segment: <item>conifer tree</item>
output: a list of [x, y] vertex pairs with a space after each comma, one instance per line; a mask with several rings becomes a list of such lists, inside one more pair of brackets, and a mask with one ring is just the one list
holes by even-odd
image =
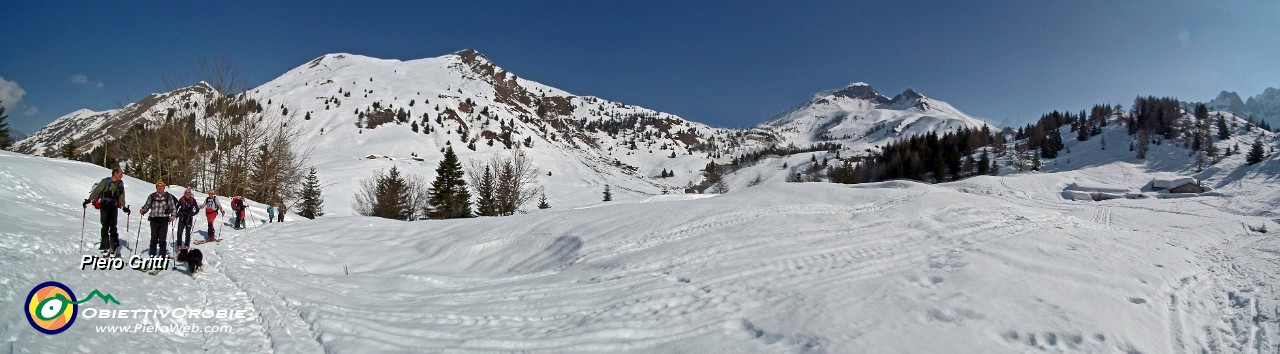
[[484, 171], [480, 178], [475, 180], [476, 204], [477, 214], [480, 216], [498, 216], [495, 197], [495, 180], [493, 175], [489, 166], [485, 166]]
[[466, 169], [465, 175], [469, 184], [475, 188], [477, 200], [477, 212], [483, 216], [499, 216], [512, 215], [519, 211], [520, 207], [533, 200], [544, 190], [537, 182], [540, 173], [522, 151], [517, 151], [509, 157], [502, 157], [500, 153], [493, 155], [488, 161], [472, 160]]
[[546, 197], [544, 192], [540, 197], [538, 207], [540, 209], [547, 209], [551, 208], [550, 204], [548, 203]]
[[71, 160], [75, 160], [75, 145], [74, 138], [68, 138], [60, 148], [60, 156], [65, 159]]
[[313, 219], [323, 215], [323, 197], [321, 193], [321, 187], [314, 167], [311, 167], [308, 175], [302, 187], [301, 193], [301, 199], [298, 214], [309, 219]]
[[3, 104], [3, 100], [0, 100], [0, 150], [8, 150], [11, 146], [13, 142], [11, 135], [11, 129], [9, 125], [6, 121], [8, 117], [5, 113], [5, 108]]
[[718, 180], [712, 185], [711, 192], [717, 194], [723, 194], [728, 192], [729, 188], [723, 179]]
[[442, 219], [472, 217], [469, 191], [468, 192], [462, 168], [451, 146], [445, 149], [445, 156], [436, 169], [437, 177], [430, 187], [428, 199], [428, 215], [433, 218]]
[[1218, 136], [1219, 140], [1225, 140], [1231, 138], [1231, 132], [1228, 126], [1224, 117], [1219, 114], [1217, 124], [1218, 132]]
[[606, 185], [603, 194], [603, 201], [606, 202], [612, 201], [612, 197], [610, 185]]
[[[828, 173], [828, 177], [832, 183], [855, 184], [859, 182], [858, 180], [857, 173], [850, 162], [846, 161], [835, 166], [830, 167]], [[757, 175], [756, 180], [752, 181], [757, 184], [761, 176]]]
[[1256, 139], [1252, 145], [1250, 150], [1246, 157], [1246, 161], [1248, 165], [1252, 165], [1262, 161], [1265, 156], [1264, 151], [1263, 144], [1261, 139]]
[[1041, 155], [1045, 158], [1057, 158], [1058, 152], [1062, 150], [1064, 146], [1061, 135], [1058, 129], [1054, 128], [1049, 130], [1046, 134], [1044, 141], [1041, 144]]
[[361, 190], [357, 192], [353, 206], [356, 212], [362, 215], [401, 220], [411, 220], [415, 214], [413, 189], [410, 182], [393, 166], [388, 172], [376, 171], [373, 178], [361, 182]]
[[983, 149], [982, 153], [979, 160], [977, 167], [978, 171], [976, 172], [980, 175], [987, 175], [990, 171], [991, 161], [987, 150]]

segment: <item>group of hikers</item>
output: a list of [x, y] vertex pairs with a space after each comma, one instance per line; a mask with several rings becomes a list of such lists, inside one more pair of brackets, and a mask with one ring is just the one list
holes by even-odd
[[[180, 199], [165, 191], [165, 184], [159, 180], [155, 182], [156, 192], [148, 195], [140, 211], [141, 215], [146, 216], [150, 226], [149, 256], [168, 257], [168, 244], [166, 233], [171, 222], [177, 221], [177, 231], [175, 235], [174, 246], [177, 250], [188, 249], [191, 244], [191, 236], [194, 217], [203, 210], [208, 223], [206, 241], [216, 241], [214, 221], [220, 215], [226, 215], [213, 191], [208, 191], [203, 204], [198, 203], [191, 189], [186, 189]], [[99, 251], [110, 256], [118, 256], [120, 244], [117, 227], [118, 209], [130, 215], [131, 211], [125, 203], [125, 189], [123, 183], [123, 170], [119, 167], [114, 167], [111, 177], [103, 179], [93, 186], [88, 199], [83, 200], [82, 207], [86, 209], [89, 204], [100, 210], [101, 236]], [[236, 229], [243, 229], [245, 225], [245, 215], [248, 210], [245, 197], [237, 196], [231, 200], [233, 215], [232, 226]], [[283, 222], [288, 209], [283, 203], [277, 202], [267, 208], [269, 223], [273, 220]]]

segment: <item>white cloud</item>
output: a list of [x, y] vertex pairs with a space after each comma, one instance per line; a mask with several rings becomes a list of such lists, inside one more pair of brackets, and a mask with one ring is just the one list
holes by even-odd
[[101, 89], [105, 86], [101, 81], [90, 81], [87, 75], [81, 74], [77, 74], [72, 76], [70, 80], [73, 84], [93, 87]]
[[32, 106], [26, 106], [26, 109], [23, 111], [23, 115], [28, 116], [33, 116], [39, 113], [39, 111], [38, 107]]
[[26, 91], [14, 81], [9, 81], [0, 76], [0, 101], [2, 101], [3, 106], [11, 110], [16, 107], [18, 107], [26, 93]]

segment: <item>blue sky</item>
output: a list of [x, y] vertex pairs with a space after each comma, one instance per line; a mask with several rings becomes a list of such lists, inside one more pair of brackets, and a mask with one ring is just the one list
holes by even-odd
[[473, 47], [517, 75], [573, 92], [643, 106], [717, 126], [748, 127], [807, 99], [811, 94], [862, 80], [890, 96], [910, 87], [971, 114], [1003, 125], [1027, 122], [1050, 110], [1079, 110], [1096, 103], [1130, 103], [1135, 95], [1172, 95], [1187, 100], [1209, 100], [1225, 89], [1248, 97], [1280, 83], [1280, 1], [882, 1], [873, 3], [852, 1], [505, 1], [413, 2], [259, 1], [205, 2], [143, 1], [6, 1], [0, 4], [0, 78], [0, 99], [5, 99], [12, 126], [28, 133], [77, 108], [110, 109], [164, 89], [161, 75], [190, 69], [198, 60], [225, 58], [241, 66], [253, 87], [321, 55], [342, 52], [405, 60], [437, 56]]

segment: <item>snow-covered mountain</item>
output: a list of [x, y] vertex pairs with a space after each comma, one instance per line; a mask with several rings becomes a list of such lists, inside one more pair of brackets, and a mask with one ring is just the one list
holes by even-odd
[[[599, 201], [604, 185], [611, 185], [615, 193], [652, 195], [677, 190], [702, 179], [700, 170], [710, 161], [727, 161], [733, 152], [744, 148], [729, 139], [736, 130], [714, 128], [665, 113], [589, 96], [579, 96], [520, 77], [501, 68], [476, 51], [466, 50], [438, 57], [407, 61], [387, 60], [351, 54], [326, 54], [291, 70], [277, 78], [245, 92], [265, 108], [286, 116], [286, 124], [296, 124], [303, 136], [300, 148], [313, 150], [312, 160], [324, 180], [341, 185], [357, 183], [375, 170], [396, 167], [431, 178], [446, 146], [451, 146], [464, 161], [523, 150], [546, 175], [542, 181], [553, 204], [580, 205]], [[17, 145], [16, 152], [51, 156], [68, 137], [75, 137], [82, 152], [107, 137], [119, 137], [126, 128], [138, 123], [159, 122], [176, 106], [179, 114], [204, 115], [202, 108], [217, 92], [203, 84], [168, 93], [154, 95], [122, 109], [102, 112], [83, 110], [64, 116]], [[335, 195], [331, 206], [338, 215], [343, 215], [351, 197]], [[661, 178], [663, 170], [675, 173], [673, 177]]]
[[[859, 153], [863, 147], [914, 134], [985, 125], [949, 105], [909, 90], [889, 100], [863, 83], [819, 95], [806, 104], [778, 116], [752, 130], [715, 128], [666, 113], [590, 96], [580, 96], [521, 77], [503, 69], [475, 50], [465, 50], [438, 57], [404, 61], [341, 53], [321, 56], [245, 93], [261, 105], [286, 117], [286, 124], [296, 124], [303, 136], [301, 149], [313, 150], [312, 160], [323, 179], [339, 184], [357, 183], [375, 170], [395, 166], [430, 178], [445, 146], [452, 146], [464, 161], [523, 150], [546, 175], [542, 181], [550, 199], [563, 205], [586, 205], [598, 201], [605, 184], [622, 194], [651, 195], [680, 191], [703, 180], [702, 170], [709, 162], [726, 163], [736, 156], [772, 145], [806, 147], [815, 142], [840, 142], [851, 150], [846, 156]], [[16, 151], [50, 157], [69, 138], [74, 137], [81, 153], [108, 137], [119, 137], [129, 126], [159, 122], [174, 112], [204, 117], [204, 108], [218, 93], [204, 83], [179, 90], [151, 96], [121, 109], [102, 112], [83, 110], [62, 117], [17, 145]], [[335, 196], [336, 213], [345, 215], [349, 196]], [[675, 174], [671, 177], [661, 177], [664, 171]]]
[[1223, 111], [1241, 113], [1245, 113], [1245, 104], [1237, 93], [1226, 91], [1221, 91], [1217, 97], [1210, 101], [1205, 103], [1208, 109], [1218, 111]]
[[843, 142], [857, 151], [875, 145], [880, 145], [899, 138], [932, 132], [944, 132], [967, 128], [980, 128], [989, 124], [961, 112], [945, 102], [930, 98], [910, 89], [891, 98], [886, 97], [867, 84], [858, 82], [839, 90], [820, 93], [814, 96], [805, 103], [769, 119], [759, 127], [776, 131], [782, 140], [801, 146], [818, 142]]
[[1235, 92], [1223, 91], [1214, 99], [1205, 103], [1209, 110], [1213, 110], [1230, 112], [1238, 116], [1266, 121], [1273, 126], [1280, 126], [1280, 89], [1274, 88], [1267, 88], [1261, 93], [1243, 100], [1239, 94]]
[[85, 152], [100, 144], [103, 140], [117, 138], [123, 135], [128, 129], [136, 124], [153, 124], [162, 121], [178, 110], [191, 110], [202, 106], [218, 95], [215, 89], [202, 82], [189, 87], [181, 88], [170, 92], [153, 94], [123, 108], [101, 111], [82, 109], [63, 116], [14, 144], [12, 151], [41, 156], [48, 156], [56, 154], [58, 148], [73, 138], [78, 152]]

